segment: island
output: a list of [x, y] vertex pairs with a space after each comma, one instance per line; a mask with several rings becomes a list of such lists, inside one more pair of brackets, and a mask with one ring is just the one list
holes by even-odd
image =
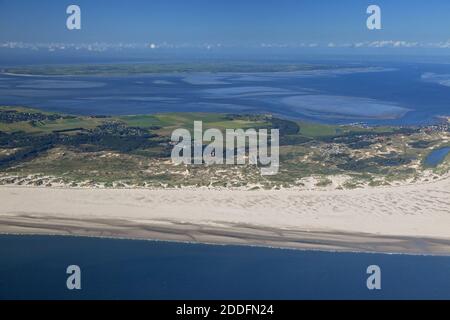
[[[450, 238], [448, 228], [450, 221], [450, 163], [448, 153], [440, 153], [439, 161], [427, 161], [434, 152], [450, 147], [450, 124], [447, 118], [431, 126], [372, 126], [362, 123], [333, 125], [281, 118], [271, 114], [175, 113], [115, 116], [98, 115], [84, 116], [50, 112], [24, 107], [1, 106], [0, 111], [0, 232], [14, 234], [54, 234], [195, 242], [221, 244], [238, 244], [300, 249], [429, 254], [450, 254]], [[280, 167], [278, 175], [263, 176], [255, 165], [175, 165], [170, 158], [173, 143], [169, 137], [175, 128], [192, 129], [194, 121], [202, 121], [205, 128], [231, 129], [278, 129], [280, 133]]]

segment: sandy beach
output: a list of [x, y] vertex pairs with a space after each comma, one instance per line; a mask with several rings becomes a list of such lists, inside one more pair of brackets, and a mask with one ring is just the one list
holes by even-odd
[[368, 188], [351, 190], [308, 191], [283, 190], [271, 191], [210, 190], [206, 189], [160, 190], [130, 189], [84, 189], [7, 186], [0, 186], [0, 233], [31, 234], [49, 234], [168, 240], [206, 243], [256, 245], [303, 249], [423, 254], [450, 254], [450, 178], [435, 182], [391, 187]]

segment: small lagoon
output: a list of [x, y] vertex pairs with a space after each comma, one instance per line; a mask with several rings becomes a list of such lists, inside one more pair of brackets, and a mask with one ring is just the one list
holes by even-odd
[[437, 166], [444, 161], [446, 157], [450, 154], [450, 145], [449, 147], [445, 147], [436, 149], [431, 152], [426, 158], [425, 161], [425, 165], [429, 167], [435, 167]]

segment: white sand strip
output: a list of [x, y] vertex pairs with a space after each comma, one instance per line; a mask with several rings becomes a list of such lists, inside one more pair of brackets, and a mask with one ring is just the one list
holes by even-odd
[[[348, 250], [390, 251], [450, 254], [450, 178], [440, 181], [424, 184], [350, 190], [320, 191], [258, 191], [188, 190], [102, 189], [84, 189], [17, 187], [6, 186], [0, 187], [0, 233], [51, 233], [126, 237], [223, 243], [238, 243], [298, 247], [343, 249]], [[311, 239], [328, 240], [324, 243], [308, 244]], [[380, 244], [382, 238], [391, 243], [388, 247]], [[408, 242], [397, 246], [392, 243], [399, 241]], [[302, 245], [294, 243], [303, 239]], [[376, 246], [371, 245], [375, 240]], [[346, 244], [339, 243], [345, 240]]]

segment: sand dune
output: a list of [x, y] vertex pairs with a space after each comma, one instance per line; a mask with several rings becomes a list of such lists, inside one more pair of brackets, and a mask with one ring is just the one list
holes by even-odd
[[450, 179], [444, 179], [433, 183], [351, 190], [309, 191], [282, 190], [278, 191], [250, 191], [193, 189], [183, 190], [107, 189], [77, 189], [0, 186], [0, 233], [64, 234], [190, 241], [213, 243], [234, 243], [283, 247], [337, 250], [450, 254]]

